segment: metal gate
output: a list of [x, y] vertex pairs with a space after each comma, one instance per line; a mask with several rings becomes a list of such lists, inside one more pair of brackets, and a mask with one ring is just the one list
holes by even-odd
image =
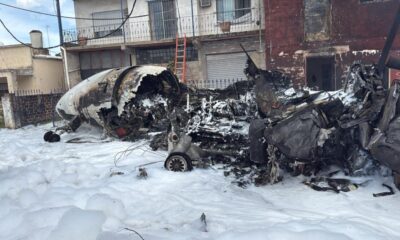
[[246, 78], [243, 71], [246, 65], [247, 57], [244, 53], [231, 53], [227, 54], [206, 55], [207, 69], [207, 79], [203, 87], [212, 88], [223, 88], [237, 81], [245, 80]]

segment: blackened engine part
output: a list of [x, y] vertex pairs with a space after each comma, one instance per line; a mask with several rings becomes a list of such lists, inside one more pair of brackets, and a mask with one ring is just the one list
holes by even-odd
[[316, 160], [317, 154], [316, 155], [318, 144], [319, 136], [321, 128], [326, 128], [327, 123], [323, 113], [318, 108], [312, 107], [301, 111], [271, 127], [268, 127], [265, 131], [264, 135], [267, 140], [268, 144], [271, 144], [278, 148], [286, 157], [304, 162], [311, 162]]
[[371, 137], [371, 141], [369, 147], [371, 153], [374, 158], [384, 165], [385, 165], [394, 171], [400, 174], [400, 117], [396, 117], [389, 125], [387, 131], [383, 133], [379, 131], [374, 133], [375, 134]]
[[378, 129], [379, 127], [380, 131], [384, 132], [386, 131], [391, 120], [395, 117], [397, 108], [398, 101], [400, 93], [400, 88], [399, 83], [396, 82], [390, 89], [387, 97], [383, 112], [383, 114], [378, 124]]
[[398, 113], [399, 85], [400, 84], [396, 83], [390, 89], [382, 116], [378, 124], [378, 128], [372, 136], [369, 144], [369, 148], [371, 153], [373, 157], [383, 164], [387, 166], [395, 172], [400, 173], [400, 116], [395, 117]]
[[363, 149], [367, 149], [369, 141], [370, 141], [370, 137], [372, 133], [372, 129], [369, 123], [367, 122], [363, 122], [358, 125], [358, 131], [359, 135], [358, 137], [359, 143], [362, 147]]
[[262, 119], [255, 119], [257, 120], [253, 120], [250, 124], [249, 130], [250, 152], [250, 160], [255, 163], [265, 163], [268, 161], [267, 150], [267, 143], [264, 137], [264, 132], [267, 125], [266, 124], [266, 120]]

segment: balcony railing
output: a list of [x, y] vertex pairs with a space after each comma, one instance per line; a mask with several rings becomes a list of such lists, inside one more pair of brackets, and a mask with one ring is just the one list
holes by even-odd
[[155, 22], [147, 18], [146, 20], [131, 19], [124, 24], [123, 28], [118, 29], [120, 24], [110, 21], [110, 23], [100, 26], [93, 26], [68, 30], [64, 30], [64, 38], [66, 42], [73, 42], [82, 46], [87, 45], [117, 44], [137, 42], [141, 42], [156, 41], [175, 38], [177, 33], [182, 38], [185, 34], [189, 37], [194, 35], [200, 36], [226, 35], [259, 30], [263, 25], [259, 18], [259, 9], [253, 8], [247, 8], [234, 11], [213, 13], [194, 16], [182, 17], [171, 19], [166, 19]]

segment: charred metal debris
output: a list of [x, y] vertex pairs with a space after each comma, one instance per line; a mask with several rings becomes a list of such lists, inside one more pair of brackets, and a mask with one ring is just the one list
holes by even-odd
[[[70, 122], [66, 126], [45, 135], [45, 139], [52, 141], [59, 140], [55, 135], [76, 130], [83, 121], [102, 127], [108, 135], [131, 141], [146, 138], [151, 139], [151, 148], [168, 150], [169, 155], [165, 161], [165, 168], [172, 171], [188, 171], [195, 167], [206, 167], [214, 163], [223, 163], [226, 176], [235, 176], [237, 182], [241, 187], [251, 183], [258, 185], [275, 183], [281, 180], [285, 172], [295, 176], [299, 175], [314, 176], [333, 165], [339, 166], [346, 175], [360, 175], [371, 174], [382, 165], [392, 170], [396, 185], [400, 186], [400, 120], [399, 83], [395, 81], [389, 90], [384, 89], [382, 79], [375, 65], [353, 64], [350, 68], [343, 88], [334, 92], [313, 91], [308, 89], [293, 89], [290, 79], [280, 72], [259, 69], [249, 57], [245, 71], [249, 81], [236, 82], [225, 89], [193, 89], [179, 82], [172, 72], [165, 68], [153, 66], [139, 66], [109, 70], [99, 73], [82, 82], [65, 94], [56, 107], [59, 115]], [[339, 191], [355, 188], [359, 185], [346, 181], [314, 177], [304, 183], [314, 189], [319, 187], [314, 184], [322, 179], [328, 184], [323, 190]], [[341, 186], [347, 183], [347, 188]]]

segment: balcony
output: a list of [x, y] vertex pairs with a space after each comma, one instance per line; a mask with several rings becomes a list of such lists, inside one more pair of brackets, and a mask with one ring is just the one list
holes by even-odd
[[113, 19], [106, 24], [99, 26], [92, 26], [67, 30], [63, 32], [65, 42], [74, 42], [68, 46], [95, 47], [97, 45], [137, 44], [149, 42], [158, 42], [160, 41], [174, 39], [178, 33], [179, 37], [185, 36], [192, 37], [193, 33], [197, 37], [211, 37], [235, 35], [256, 31], [264, 28], [263, 21], [260, 21], [259, 9], [255, 8], [247, 8], [245, 9], [239, 9], [235, 11], [197, 15], [192, 18], [191, 16], [181, 17], [154, 22], [151, 21], [148, 16], [141, 18], [132, 18], [127, 21], [122, 28], [118, 29], [121, 23], [117, 23]]

